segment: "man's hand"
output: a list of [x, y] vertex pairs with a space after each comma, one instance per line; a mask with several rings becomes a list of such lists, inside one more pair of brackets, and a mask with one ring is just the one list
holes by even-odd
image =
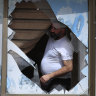
[[45, 74], [47, 75], [43, 75], [40, 79], [41, 82], [44, 83], [45, 83], [52, 78], [50, 74]]

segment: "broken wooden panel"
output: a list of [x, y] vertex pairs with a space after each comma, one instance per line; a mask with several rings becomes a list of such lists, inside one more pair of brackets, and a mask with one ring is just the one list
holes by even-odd
[[30, 9], [31, 8], [36, 9], [40, 8], [38, 9], [50, 9], [50, 6], [46, 0], [37, 0], [39, 1], [30, 2], [32, 1], [27, 2], [23, 1], [20, 3], [16, 3], [16, 8], [25, 8]]
[[19, 48], [23, 50], [25, 53], [28, 52], [33, 48], [34, 48], [34, 47], [39, 40], [41, 39], [39, 37], [39, 39], [27, 40], [29, 41], [25, 40], [12, 40], [12, 42], [16, 44]]
[[23, 1], [19, 3], [17, 2], [15, 6], [16, 6], [14, 10], [10, 15], [12, 19], [12, 20], [9, 24], [8, 26], [13, 30], [15, 31], [15, 34], [13, 38], [12, 39], [13, 42], [26, 53], [27, 52], [31, 50], [37, 43], [40, 39], [46, 32], [51, 24], [51, 21], [55, 19], [56, 21], [56, 17], [50, 6], [46, 0], [32, 0], [34, 1], [29, 1], [27, 2]]
[[12, 29], [48, 29], [51, 24], [52, 23], [48, 20], [12, 20], [8, 26]]
[[40, 10], [31, 10], [23, 9], [25, 10], [19, 9], [18, 10], [16, 9], [12, 12], [11, 17], [12, 15], [13, 19], [55, 19], [55, 17], [52, 10], [42, 10], [44, 11]]
[[36, 45], [37, 44], [32, 44], [34, 45], [27, 47], [29, 48], [19, 48], [26, 54], [32, 50]]
[[13, 39], [19, 39], [17, 40], [22, 39], [20, 40], [24, 39], [28, 40], [32, 39], [30, 40], [35, 39], [37, 38], [37, 39], [41, 37], [45, 34], [45, 31], [41, 31], [31, 30], [15, 30], [16, 33], [15, 34]]
[[28, 40], [15, 40], [13, 39], [12, 41], [21, 48], [27, 48], [34, 43], [38, 42], [38, 39]]

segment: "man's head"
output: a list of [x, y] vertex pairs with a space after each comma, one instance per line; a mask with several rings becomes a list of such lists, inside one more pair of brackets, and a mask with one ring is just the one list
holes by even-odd
[[66, 28], [67, 26], [58, 21], [57, 22], [53, 22], [50, 27], [49, 30], [49, 35], [56, 40], [57, 40], [65, 36], [66, 34]]

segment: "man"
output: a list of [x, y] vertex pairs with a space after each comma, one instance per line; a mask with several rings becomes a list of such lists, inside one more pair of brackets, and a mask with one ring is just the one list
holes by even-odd
[[63, 77], [65, 79], [71, 78], [71, 74], [70, 72], [72, 71], [73, 67], [73, 55], [74, 49], [71, 43], [70, 38], [70, 31], [68, 34], [67, 29], [68, 27], [61, 23], [57, 21], [58, 22], [54, 22], [49, 29], [49, 35], [50, 35], [45, 51], [43, 58], [41, 62], [41, 71], [43, 75], [40, 79], [40, 80], [43, 85], [52, 80], [54, 80], [54, 78], [61, 78]]

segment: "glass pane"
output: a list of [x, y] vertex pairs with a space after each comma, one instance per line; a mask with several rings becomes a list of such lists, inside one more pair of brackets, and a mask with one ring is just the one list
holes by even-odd
[[[95, 30], [95, 58], [96, 56], [96, 28]], [[95, 28], [96, 26], [96, 11], [95, 13]], [[96, 81], [95, 83], [95, 96], [96, 94]], [[95, 72], [95, 82], [96, 80], [96, 70]], [[95, 61], [95, 70], [96, 68], [96, 59]], [[96, 0], [95, 2], [95, 10], [96, 8]]]
[[1, 72], [2, 60], [2, 30], [3, 18], [3, 0], [0, 0], [0, 94], [1, 92]]
[[88, 0], [9, 0], [8, 21], [8, 61], [7, 66], [8, 64], [7, 71], [7, 92], [10, 94], [88, 94]]

